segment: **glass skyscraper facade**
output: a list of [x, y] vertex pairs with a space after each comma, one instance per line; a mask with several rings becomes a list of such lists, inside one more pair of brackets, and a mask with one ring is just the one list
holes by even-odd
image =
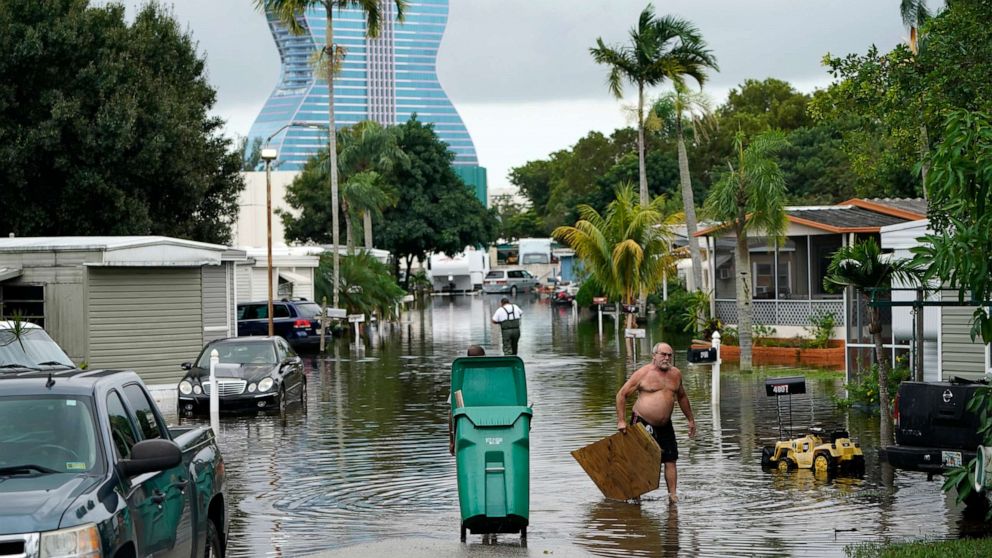
[[[368, 119], [386, 125], [403, 123], [415, 114], [420, 121], [433, 124], [438, 135], [455, 155], [455, 171], [472, 186], [485, 204], [485, 169], [479, 167], [474, 145], [466, 127], [440, 85], [436, 72], [437, 55], [447, 21], [449, 0], [410, 0], [402, 24], [395, 18], [395, 2], [382, 0], [383, 26], [377, 38], [367, 38], [364, 14], [355, 9], [334, 10], [333, 15], [334, 42], [346, 50], [344, 61], [334, 80], [335, 119], [339, 129]], [[293, 35], [272, 13], [266, 16], [279, 52], [282, 66], [280, 79], [251, 128], [249, 138], [266, 138], [285, 125], [294, 123], [271, 139], [270, 146], [278, 149], [278, 170], [300, 170], [308, 158], [327, 144], [326, 129], [328, 118], [328, 90], [325, 80], [314, 72], [314, 54], [324, 47], [326, 34], [326, 12], [321, 8], [306, 11], [300, 21], [308, 33]]]

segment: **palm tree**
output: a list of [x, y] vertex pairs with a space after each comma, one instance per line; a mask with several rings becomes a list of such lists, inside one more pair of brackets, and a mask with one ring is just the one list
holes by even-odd
[[[884, 289], [890, 287], [894, 279], [907, 284], [917, 282], [919, 275], [917, 268], [907, 259], [892, 259], [884, 257], [875, 238], [869, 238], [841, 248], [834, 253], [828, 266], [824, 286], [829, 289], [835, 286], [852, 287], [861, 292], [865, 302], [869, 302], [874, 289]], [[883, 447], [892, 444], [892, 422], [888, 388], [889, 361], [883, 346], [881, 314], [880, 308], [867, 304], [869, 334], [872, 338], [879, 370], [879, 401], [881, 409], [881, 419], [880, 436]]]
[[[324, 75], [328, 88], [328, 107], [329, 111], [328, 126], [328, 145], [332, 206], [332, 242], [334, 246], [333, 257], [334, 266], [333, 275], [333, 282], [336, 287], [339, 283], [338, 246], [339, 241], [338, 206], [338, 176], [334, 98], [334, 75], [345, 55], [344, 49], [333, 43], [333, 15], [335, 9], [353, 8], [361, 10], [365, 15], [367, 24], [366, 32], [371, 38], [379, 35], [383, 13], [381, 0], [252, 0], [257, 8], [264, 12], [275, 14], [284, 25], [293, 33], [299, 35], [309, 32], [307, 27], [302, 21], [306, 10], [323, 8], [326, 16], [325, 44], [320, 56], [326, 65]], [[407, 0], [388, 0], [395, 4], [396, 16], [402, 22]], [[338, 306], [338, 288], [333, 290], [333, 305]]]
[[900, 12], [903, 23], [910, 29], [909, 46], [914, 55], [918, 53], [918, 29], [925, 21], [931, 17], [926, 0], [900, 0]]
[[675, 82], [674, 91], [667, 94], [655, 105], [655, 111], [662, 110], [670, 114], [661, 115], [672, 121], [674, 134], [677, 142], [680, 183], [692, 268], [693, 278], [696, 290], [702, 292], [702, 265], [698, 238], [694, 234], [698, 231], [694, 199], [685, 144], [685, 126], [689, 127], [694, 138], [705, 135], [707, 129], [715, 125], [710, 99], [704, 93], [691, 91], [683, 83]]
[[752, 330], [753, 319], [751, 266], [748, 239], [749, 233], [759, 231], [773, 243], [778, 243], [783, 238], [787, 222], [785, 211], [786, 186], [783, 173], [772, 157], [773, 153], [786, 144], [781, 132], [767, 132], [754, 138], [745, 149], [743, 132], [738, 131], [735, 139], [736, 165], [729, 163], [729, 171], [712, 188], [703, 209], [713, 218], [724, 222], [724, 228], [736, 234], [735, 265], [737, 278], [736, 289], [740, 351], [740, 370], [751, 370]]
[[400, 128], [394, 127], [384, 127], [374, 121], [364, 121], [340, 133], [341, 149], [339, 156], [342, 175], [354, 177], [363, 173], [374, 172], [376, 178], [370, 180], [368, 176], [362, 179], [363, 188], [356, 191], [357, 196], [352, 196], [350, 207], [362, 214], [365, 246], [367, 250], [372, 250], [372, 220], [375, 215], [381, 217], [382, 210], [396, 203], [396, 197], [388, 186], [383, 181], [383, 176], [391, 170], [395, 164], [409, 159], [399, 145]]
[[[633, 185], [625, 184], [616, 188], [616, 199], [609, 204], [604, 217], [589, 205], [580, 205], [577, 209], [581, 219], [573, 226], [562, 226], [555, 229], [551, 235], [574, 250], [593, 280], [605, 290], [606, 295], [625, 304], [633, 304], [639, 292], [656, 290], [660, 285], [666, 271], [672, 271], [675, 261], [669, 251], [671, 235], [667, 226], [671, 224], [664, 216], [665, 198], [660, 196], [647, 205], [639, 204]], [[628, 326], [632, 326], [633, 315], [628, 315]]]
[[684, 83], [686, 77], [692, 77], [701, 87], [707, 78], [706, 69], [717, 69], [716, 59], [708, 49], [697, 28], [688, 21], [670, 16], [656, 18], [653, 6], [649, 4], [641, 13], [637, 27], [630, 31], [631, 44], [608, 46], [598, 37], [596, 47], [589, 49], [596, 63], [608, 65], [611, 69], [607, 80], [610, 91], [619, 99], [623, 97], [623, 82], [628, 82], [636, 86], [638, 91], [637, 119], [638, 123], [639, 190], [641, 204], [647, 206], [649, 202], [645, 158], [644, 110], [645, 88], [656, 85], [667, 79], [675, 83]]
[[[900, 11], [903, 23], [910, 29], [910, 35], [908, 45], [915, 58], [919, 51], [919, 27], [932, 16], [927, 6], [926, 0], [900, 0]], [[929, 168], [928, 154], [929, 150], [929, 137], [925, 120], [921, 117], [920, 130], [920, 142], [919, 146], [921, 159], [921, 177], [924, 195], [926, 197], [926, 181]], [[924, 100], [924, 92], [920, 91], [921, 111]]]
[[357, 173], [352, 176], [345, 182], [341, 192], [343, 209], [346, 221], [346, 231], [348, 250], [349, 254], [354, 252], [353, 228], [352, 218], [360, 216], [365, 220], [363, 224], [366, 250], [372, 250], [372, 217], [382, 218], [382, 209], [395, 204], [397, 198], [391, 190], [383, 186], [379, 173], [370, 170]]

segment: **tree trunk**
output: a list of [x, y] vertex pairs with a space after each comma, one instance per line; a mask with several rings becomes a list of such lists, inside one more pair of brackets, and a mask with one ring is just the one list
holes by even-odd
[[328, 140], [329, 170], [332, 202], [331, 206], [332, 220], [333, 270], [333, 307], [338, 309], [339, 303], [340, 269], [339, 262], [339, 215], [338, 171], [336, 147], [336, 130], [334, 100], [334, 82], [335, 50], [333, 40], [333, 2], [325, 3], [326, 23], [325, 54], [327, 65], [327, 76], [329, 119]]
[[694, 194], [692, 189], [687, 154], [684, 142], [681, 113], [677, 113], [676, 118], [678, 156], [680, 180], [691, 260], [693, 279], [696, 291], [703, 292], [702, 269], [699, 241], [695, 234], [697, 230], [697, 226], [694, 202]]
[[638, 93], [639, 94], [637, 115], [638, 121], [638, 147], [639, 169], [639, 184], [640, 204], [645, 207], [650, 203], [646, 171], [645, 154], [644, 111], [644, 91], [643, 84], [639, 84]]
[[737, 240], [735, 253], [737, 310], [738, 316], [738, 334], [740, 350], [740, 371], [748, 371], [752, 370], [752, 326], [753, 318], [752, 313], [750, 259], [746, 232], [743, 228], [743, 224], [746, 217], [741, 210], [736, 228]]
[[363, 213], [363, 227], [365, 250], [371, 251], [373, 247], [372, 226], [372, 217], [370, 212], [366, 210]]
[[880, 417], [880, 443], [883, 448], [892, 445], [893, 441], [892, 420], [888, 389], [889, 363], [883, 343], [882, 335], [881, 312], [879, 308], [868, 306], [869, 330], [873, 340], [878, 366]]
[[406, 270], [404, 284], [404, 290], [409, 291], [409, 287], [411, 270], [413, 258], [412, 256], [406, 256], [405, 261], [406, 259]]
[[343, 202], [343, 206], [346, 230], [346, 235], [347, 253], [350, 255], [354, 254], [355, 250], [354, 236], [353, 231], [353, 226], [350, 209], [347, 202]]

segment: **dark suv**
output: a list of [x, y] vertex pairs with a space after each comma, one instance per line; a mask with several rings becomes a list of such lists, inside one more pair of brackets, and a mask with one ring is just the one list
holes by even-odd
[[[322, 309], [317, 303], [303, 299], [283, 299], [273, 302], [273, 318], [274, 334], [287, 340], [293, 348], [299, 350], [319, 347], [320, 331], [319, 317]], [[268, 336], [268, 315], [267, 300], [258, 302], [239, 303], [237, 310], [238, 336]]]

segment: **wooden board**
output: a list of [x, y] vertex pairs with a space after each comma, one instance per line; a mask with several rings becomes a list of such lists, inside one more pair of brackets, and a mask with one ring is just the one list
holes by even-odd
[[618, 432], [587, 446], [571, 452], [572, 455], [606, 497], [619, 500], [625, 500], [638, 497], [659, 487], [660, 471], [661, 449], [641, 423], [627, 428], [627, 434]]

